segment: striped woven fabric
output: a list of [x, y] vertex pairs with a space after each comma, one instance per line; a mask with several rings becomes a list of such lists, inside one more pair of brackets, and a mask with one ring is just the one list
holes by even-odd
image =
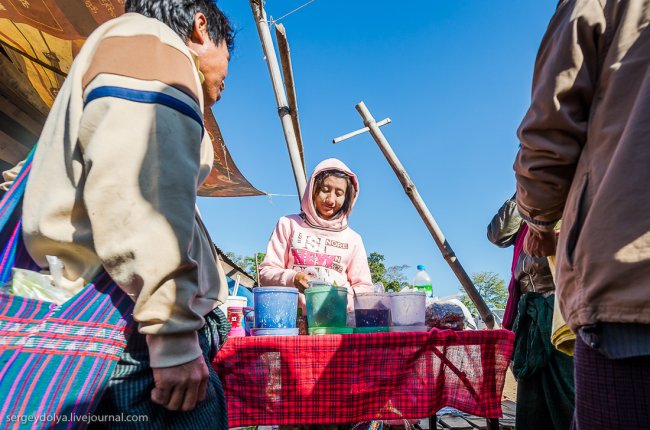
[[35, 149], [32, 149], [25, 161], [24, 166], [14, 181], [11, 187], [4, 195], [0, 201], [0, 283], [3, 284], [10, 280], [12, 267], [16, 267], [33, 270], [37, 270], [38, 266], [29, 256], [26, 251], [23, 243], [20, 239], [21, 225], [21, 216], [22, 200]]
[[[0, 428], [84, 428], [87, 424], [89, 416], [97, 406], [114, 368], [124, 349], [128, 332], [133, 326], [132, 315], [133, 301], [103, 272], [78, 294], [62, 305], [0, 293], [0, 398], [12, 400], [0, 402]], [[10, 189], [0, 203], [0, 246], [0, 280], [5, 283], [10, 277], [12, 267], [39, 269], [25, 250], [20, 229], [20, 205], [31, 163], [31, 153], [25, 166]]]

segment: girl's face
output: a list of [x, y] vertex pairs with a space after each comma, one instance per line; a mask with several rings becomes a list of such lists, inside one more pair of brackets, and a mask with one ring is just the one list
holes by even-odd
[[345, 202], [347, 187], [347, 181], [345, 178], [341, 178], [334, 176], [328, 176], [323, 181], [320, 187], [316, 192], [314, 196], [314, 204], [317, 212], [320, 217], [326, 220], [332, 219], [339, 211]]

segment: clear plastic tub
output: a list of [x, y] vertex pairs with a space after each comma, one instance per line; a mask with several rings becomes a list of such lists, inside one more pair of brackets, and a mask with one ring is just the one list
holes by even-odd
[[427, 332], [429, 331], [429, 327], [425, 325], [419, 326], [421, 325], [413, 325], [409, 326], [391, 326], [389, 329], [390, 332]]
[[407, 291], [403, 292], [391, 293], [390, 295], [392, 322], [393, 326], [425, 326], [425, 313], [426, 293], [422, 291]]
[[355, 294], [354, 298], [355, 316], [356, 327], [386, 327], [390, 325], [390, 297], [388, 293], [378, 292], [363, 293]]

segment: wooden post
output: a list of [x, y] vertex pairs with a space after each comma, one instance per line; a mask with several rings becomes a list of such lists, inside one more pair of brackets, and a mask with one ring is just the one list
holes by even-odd
[[285, 28], [282, 23], [275, 26], [276, 36], [284, 80], [285, 88], [288, 100], [288, 105], [290, 109], [290, 113], [303, 168], [305, 170], [304, 151], [298, 113], [296, 89], [294, 80], [289, 46]]
[[360, 102], [356, 107], [370, 133], [386, 158], [400, 181], [406, 193], [414, 205], [444, 257], [477, 309], [486, 326], [490, 329], [494, 327], [494, 317], [485, 302], [460, 263], [448, 242], [418, 192], [410, 177], [393, 151], [385, 137], [364, 103]]
[[275, 50], [267, 22], [266, 14], [262, 5], [262, 0], [250, 0], [251, 7], [256, 23], [264, 54], [270, 74], [278, 108], [278, 113], [280, 117], [288, 150], [298, 192], [298, 198], [301, 199], [306, 187], [306, 174], [302, 163], [290, 112], [287, 101], [287, 98], [281, 78], [281, 74]]
[[[369, 132], [369, 128], [368, 127], [364, 127], [364, 128], [351, 132], [339, 137], [333, 139], [331, 143], [335, 144], [348, 139], [357, 135], [365, 133], [365, 132]], [[389, 118], [384, 118], [386, 119], [380, 121], [376, 123], [378, 127], [391, 123], [391, 119]]]

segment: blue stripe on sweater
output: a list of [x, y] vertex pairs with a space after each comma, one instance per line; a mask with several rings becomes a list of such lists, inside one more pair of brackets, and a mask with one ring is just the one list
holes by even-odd
[[188, 104], [170, 95], [158, 92], [138, 90], [114, 86], [102, 86], [92, 90], [86, 98], [84, 106], [94, 100], [105, 97], [111, 97], [118, 98], [135, 102], [146, 103], [153, 103], [160, 104], [175, 110], [180, 113], [185, 115], [196, 121], [201, 127], [203, 136], [203, 121], [200, 115]]

